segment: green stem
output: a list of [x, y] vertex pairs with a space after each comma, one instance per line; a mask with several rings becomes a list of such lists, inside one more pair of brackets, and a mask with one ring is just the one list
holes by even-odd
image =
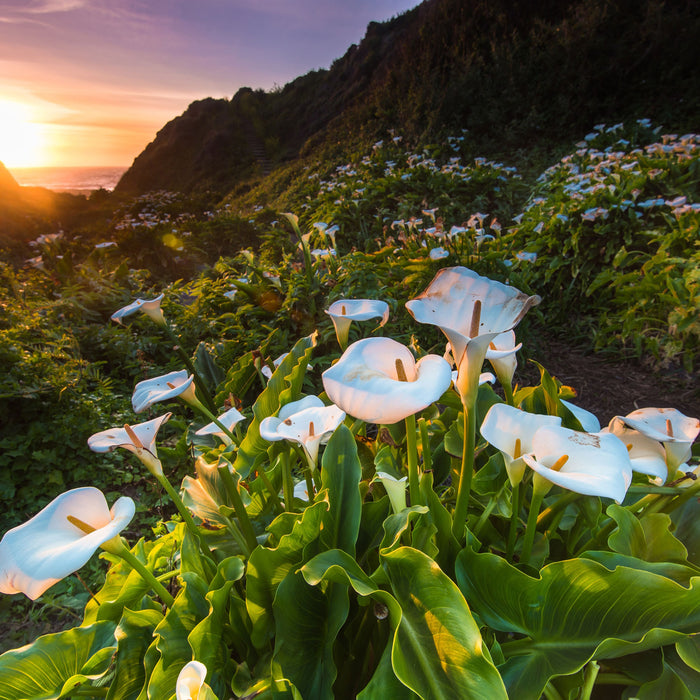
[[587, 664], [584, 676], [584, 682], [579, 696], [580, 700], [590, 700], [591, 696], [600, 668], [599, 664], [595, 661], [591, 661]]
[[308, 501], [310, 505], [313, 504], [315, 496], [316, 491], [311, 468], [307, 467], [303, 469], [303, 472], [307, 487]]
[[188, 372], [194, 376], [194, 381], [206, 403], [212, 413], [216, 413], [216, 408], [210, 395], [209, 389], [195, 368], [190, 358], [180, 344], [180, 340], [169, 326], [164, 325], [166, 332], [174, 344], [174, 348], [178, 353], [185, 364]]
[[278, 514], [284, 512], [284, 509], [264, 468], [262, 466], [258, 469], [258, 473], [266, 488], [269, 493], [275, 509]]
[[537, 523], [537, 519], [544, 495], [536, 491], [533, 491], [525, 534], [523, 542], [523, 547], [521, 555], [520, 562], [524, 564], [529, 564], [530, 557], [535, 535]]
[[294, 488], [290, 463], [288, 452], [284, 451], [280, 455], [281, 466], [282, 470], [283, 490], [285, 510], [290, 513], [293, 509]]
[[227, 464], [218, 467], [218, 472], [221, 477], [235, 512], [248, 549], [248, 555], [256, 548], [257, 542], [254, 531], [236, 484]]
[[464, 416], [464, 432], [462, 462], [452, 528], [453, 533], [458, 540], [463, 539], [466, 521], [474, 464], [474, 456], [476, 425], [476, 415], [475, 406], [468, 407], [463, 404]]
[[504, 397], [506, 401], [506, 404], [510, 406], [514, 406], [514, 395], [511, 382], [500, 382], [504, 392]]
[[519, 481], [512, 489], [511, 503], [512, 507], [506, 554], [506, 559], [511, 562], [513, 557], [519, 521], [520, 503], [520, 495], [521, 491]]
[[506, 480], [497, 493], [490, 499], [488, 504], [482, 513], [473, 530], [474, 536], [478, 539], [481, 529], [492, 513], [498, 501], [508, 482], [508, 480]]
[[214, 560], [212, 553], [193, 519], [191, 514], [183, 502], [179, 494], [174, 488], [164, 474], [156, 474], [157, 480], [166, 491], [180, 514], [186, 526], [195, 537], [200, 544], [200, 546], [205, 554]]
[[167, 607], [172, 607], [174, 600], [172, 596], [164, 587], [151, 571], [136, 557], [118, 536], [101, 545], [103, 549], [121, 558], [128, 564], [151, 586], [154, 591], [161, 599]]
[[543, 694], [547, 700], [564, 700], [564, 698], [549, 681], [543, 689]]
[[424, 418], [420, 418], [418, 423], [421, 439], [421, 443], [423, 462], [423, 470], [426, 472], [432, 470], [432, 458], [429, 441], [429, 433], [427, 423]]
[[416, 432], [416, 424], [415, 415], [413, 413], [405, 418], [406, 431], [407, 453], [407, 460], [410, 502], [411, 506], [421, 505], [420, 490], [420, 480], [417, 457]]

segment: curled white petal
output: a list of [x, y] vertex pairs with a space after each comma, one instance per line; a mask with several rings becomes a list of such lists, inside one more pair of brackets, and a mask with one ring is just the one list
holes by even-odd
[[574, 416], [579, 422], [584, 431], [593, 433], [598, 432], [601, 430], [600, 422], [594, 414], [568, 401], [562, 399], [561, 402]]
[[136, 312], [141, 311], [147, 315], [153, 320], [160, 325], [165, 325], [165, 320], [160, 306], [164, 295], [162, 294], [151, 300], [137, 299], [130, 304], [120, 309], [112, 314], [111, 319], [122, 324], [122, 319]]
[[135, 387], [132, 397], [132, 408], [137, 413], [142, 412], [155, 403], [180, 397], [184, 400], [195, 400], [193, 376], [188, 374], [186, 370], [180, 370], [161, 376], [139, 382]]
[[[131, 498], [120, 497], [110, 510], [102, 492], [92, 487], [83, 487], [63, 493], [27, 522], [8, 531], [0, 542], [0, 592], [9, 594], [22, 592], [34, 600], [53, 584], [82, 567], [100, 545], [116, 536], [132, 520], [136, 506]], [[88, 535], [69, 521], [67, 516], [72, 516], [96, 529]]]
[[[240, 421], [245, 420], [245, 416], [238, 411], [234, 406], [216, 418], [220, 423], [230, 431]], [[221, 428], [216, 423], [212, 422], [196, 431], [195, 435], [223, 435]]]
[[199, 693], [206, 680], [207, 670], [206, 666], [200, 662], [193, 660], [188, 663], [181, 669], [176, 682], [176, 700], [198, 700]]
[[93, 451], [100, 453], [111, 451], [119, 447], [135, 452], [139, 447], [133, 440], [133, 434], [139, 440], [140, 446], [146, 449], [153, 455], [157, 456], [155, 442], [158, 431], [163, 423], [167, 422], [172, 414], [167, 413], [156, 418], [146, 422], [130, 426], [131, 434], [124, 428], [116, 427], [93, 434], [88, 440], [88, 447]]
[[[369, 338], [352, 343], [337, 363], [323, 373], [323, 384], [329, 398], [351, 416], [372, 423], [394, 423], [422, 410], [438, 399], [449, 387], [451, 380], [450, 366], [441, 356], [429, 355], [416, 362], [409, 349], [390, 338]], [[397, 373], [397, 359], [403, 367], [407, 381], [401, 381]]]

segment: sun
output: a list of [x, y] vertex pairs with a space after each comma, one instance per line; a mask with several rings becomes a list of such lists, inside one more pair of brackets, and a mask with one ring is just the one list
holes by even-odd
[[44, 148], [43, 126], [33, 121], [31, 112], [29, 108], [19, 103], [0, 100], [0, 160], [6, 167], [32, 167], [42, 165], [42, 159]]

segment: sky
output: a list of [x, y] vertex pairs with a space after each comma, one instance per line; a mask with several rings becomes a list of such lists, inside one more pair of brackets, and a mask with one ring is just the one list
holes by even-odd
[[162, 126], [183, 112], [192, 101], [208, 97], [232, 97], [241, 86], [271, 90], [317, 68], [327, 68], [353, 44], [360, 42], [370, 21], [385, 21], [419, 4], [419, 0], [0, 0], [0, 162], [11, 167], [62, 166], [129, 166]]

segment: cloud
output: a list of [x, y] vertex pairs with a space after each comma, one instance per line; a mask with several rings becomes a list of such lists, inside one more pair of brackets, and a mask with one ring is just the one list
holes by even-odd
[[44, 14], [70, 11], [82, 8], [87, 4], [87, 0], [42, 0], [25, 9], [27, 12], [35, 14]]

